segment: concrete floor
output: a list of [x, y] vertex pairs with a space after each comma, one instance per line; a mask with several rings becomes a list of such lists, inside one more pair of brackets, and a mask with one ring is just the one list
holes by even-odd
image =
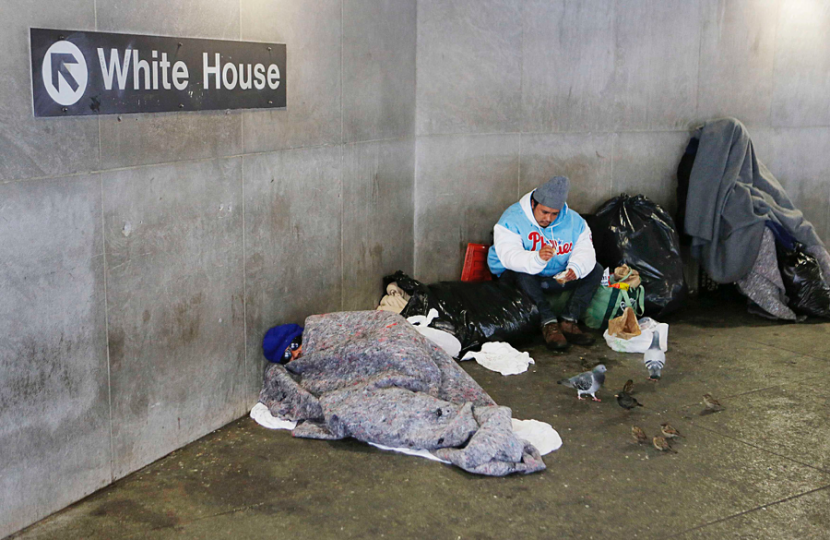
[[[576, 348], [564, 355], [553, 355], [540, 346], [529, 349], [537, 362], [535, 369], [518, 376], [502, 377], [467, 361], [462, 365], [500, 404], [512, 407], [515, 417], [549, 421], [563, 437], [563, 448], [545, 457], [549, 469], [539, 474], [501, 478], [477, 477], [439, 463], [380, 451], [353, 441], [326, 442], [294, 439], [286, 432], [269, 432], [246, 417], [221, 429], [12, 537], [16, 539], [192, 538], [299, 539], [360, 538], [490, 539], [505, 538], [680, 538], [689, 539], [761, 538], [765, 539], [830, 538], [830, 323], [774, 324], [747, 314], [741, 305], [699, 304], [670, 319], [670, 347], [663, 381], [647, 384], [641, 356], [613, 353], [603, 342], [589, 349]], [[556, 385], [556, 380], [602, 360], [609, 369], [602, 403], [577, 402], [573, 391]], [[687, 437], [676, 445], [677, 454], [659, 454], [652, 447], [639, 447], [629, 435], [633, 423], [654, 435], [662, 421], [669, 421]], [[618, 407], [612, 395], [629, 377], [636, 381], [636, 397], [648, 407], [629, 413]], [[700, 397], [710, 391], [728, 408], [721, 413], [701, 416]]]

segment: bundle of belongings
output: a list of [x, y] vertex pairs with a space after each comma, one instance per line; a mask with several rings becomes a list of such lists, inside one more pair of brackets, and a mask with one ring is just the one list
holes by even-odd
[[401, 313], [406, 306], [410, 298], [410, 296], [398, 286], [396, 282], [392, 281], [386, 285], [386, 295], [383, 296], [376, 310], [395, 312], [393, 313]]
[[302, 354], [287, 364], [272, 364], [267, 368], [259, 400], [275, 417], [298, 422], [292, 433], [297, 437], [331, 440], [351, 437], [361, 441], [389, 447], [427, 450], [437, 457], [472, 473], [496, 476], [540, 471], [546, 468], [537, 448], [513, 434], [510, 408], [498, 406], [487, 393], [440, 348], [431, 343], [397, 313], [378, 311], [332, 313], [307, 317], [302, 339]]
[[749, 298], [750, 311], [772, 318], [796, 320], [797, 314], [830, 317], [830, 288], [826, 281], [830, 273], [830, 256], [813, 226], [792, 203], [778, 181], [756, 157], [753, 145], [744, 126], [735, 118], [724, 118], [707, 123], [695, 133], [678, 168], [678, 223], [691, 239], [692, 253], [712, 280], [718, 283], [737, 283], [739, 290]]

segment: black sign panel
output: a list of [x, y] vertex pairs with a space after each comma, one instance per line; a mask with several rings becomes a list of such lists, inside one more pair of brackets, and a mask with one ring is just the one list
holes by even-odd
[[238, 109], [286, 108], [286, 44], [278, 44], [107, 33], [42, 29], [30, 29], [34, 113], [36, 117], [99, 114]]

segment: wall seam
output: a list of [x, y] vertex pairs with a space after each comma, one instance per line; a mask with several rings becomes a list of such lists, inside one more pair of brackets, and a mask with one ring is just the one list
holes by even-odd
[[523, 154], [523, 131], [524, 127], [523, 123], [524, 117], [524, 89], [523, 85], [524, 77], [524, 69], [523, 65], [524, 55], [524, 9], [525, 5], [522, 1], [520, 4], [520, 76], [519, 80], [520, 90], [519, 133], [519, 142], [516, 187], [516, 199], [518, 200], [520, 196], [521, 186], [521, 165]]
[[[107, 384], [109, 427], [110, 463], [109, 484], [115, 482], [115, 461], [113, 427], [112, 387], [108, 313], [108, 266], [106, 246], [106, 230], [104, 188], [104, 175], [100, 172], [95, 172], [99, 179], [100, 197], [102, 248], [104, 283], [105, 340], [107, 370]], [[96, 119], [98, 127], [98, 167], [102, 162], [102, 120], [99, 115]], [[97, 8], [97, 0], [93, 0], [94, 29], [98, 31]]]
[[413, 276], [417, 276], [418, 266], [418, 254], [416, 237], [418, 232], [417, 192], [418, 186], [418, 153], [417, 149], [419, 136], [418, 131], [418, 54], [419, 32], [420, 0], [415, 0], [416, 15], [415, 20], [415, 60], [414, 64], [415, 77], [414, 108], [414, 118], [412, 130], [413, 134], [413, 166], [412, 189], [412, 199], [411, 203], [413, 211], [412, 226], [413, 224], [412, 251], [412, 268]]
[[341, 33], [340, 68], [340, 107], [341, 125], [339, 147], [340, 145], [340, 169], [339, 173], [340, 177], [340, 238], [340, 286], [341, 290], [340, 299], [340, 309], [344, 310], [346, 293], [345, 281], [344, 258], [344, 230], [345, 226], [344, 205], [344, 157], [345, 153], [344, 148], [344, 115], [343, 92], [344, 52], [345, 43], [344, 34], [344, 6], [345, 0], [341, 0], [341, 14], [340, 29]]
[[704, 7], [702, 2], [698, 2], [698, 11], [699, 23], [698, 27], [699, 41], [697, 77], [696, 92], [695, 101], [696, 99], [695, 113], [698, 118], [700, 118], [700, 92], [702, 55], [703, 37], [704, 33], [703, 29], [704, 23], [704, 18], [703, 13]]
[[773, 52], [773, 57], [771, 77], [772, 78], [770, 92], [770, 105], [768, 115], [768, 126], [772, 129], [776, 129], [773, 125], [773, 106], [775, 99], [775, 88], [777, 79], [776, 75], [777, 61], [777, 54], [780, 38], [779, 33], [782, 17], [782, 13], [784, 9], [784, 2], [780, 1], [778, 5], [778, 10], [775, 25], [775, 32]]
[[[245, 183], [246, 176], [245, 172], [246, 164], [246, 160], [242, 157], [240, 169], [241, 173], [242, 221], [242, 279], [243, 289], [242, 293], [243, 315], [243, 365], [247, 365], [248, 355], [247, 310], [247, 264], [246, 245], [247, 241], [246, 232], [246, 212]], [[243, 409], [242, 413], [243, 415], [248, 411]], [[248, 407], [243, 402], [243, 407]]]
[[110, 463], [110, 483], [115, 482], [115, 463], [113, 425], [112, 388], [111, 377], [111, 364], [109, 334], [108, 311], [108, 266], [106, 244], [106, 229], [105, 212], [104, 189], [104, 179], [103, 174], [97, 173], [99, 179], [101, 212], [102, 242], [102, 249], [104, 272], [104, 303], [106, 346], [108, 403], [109, 421]]
[[[240, 115], [240, 140], [242, 153], [240, 157], [241, 162], [240, 169], [241, 178], [242, 234], [242, 282], [243, 286], [242, 295], [243, 321], [243, 372], [247, 374], [248, 353], [247, 302], [247, 263], [246, 212], [245, 183], [246, 177], [245, 170], [246, 166], [245, 153], [246, 148], [244, 134], [245, 115], [243, 111]], [[243, 32], [243, 20], [242, 16], [243, 6], [243, 0], [238, 0], [239, 12], [239, 39], [242, 40]], [[248, 405], [243, 401], [241, 414], [246, 414]], [[247, 384], [242, 393], [247, 394]]]

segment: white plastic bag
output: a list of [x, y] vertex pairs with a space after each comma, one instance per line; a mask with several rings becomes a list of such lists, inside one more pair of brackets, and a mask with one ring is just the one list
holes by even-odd
[[644, 317], [638, 320], [642, 334], [627, 340], [609, 335], [608, 330], [605, 331], [603, 335], [609, 347], [617, 352], [636, 353], [644, 353], [649, 349], [655, 330], [660, 336], [660, 347], [663, 352], [667, 351], [668, 347], [668, 336], [669, 324], [658, 322], [648, 317]]
[[410, 317], [406, 320], [411, 324], [425, 337], [443, 349], [453, 358], [457, 358], [461, 349], [461, 343], [456, 337], [449, 333], [428, 326], [434, 319], [438, 317], [438, 311], [434, 309], [430, 309], [427, 316], [419, 315]]

